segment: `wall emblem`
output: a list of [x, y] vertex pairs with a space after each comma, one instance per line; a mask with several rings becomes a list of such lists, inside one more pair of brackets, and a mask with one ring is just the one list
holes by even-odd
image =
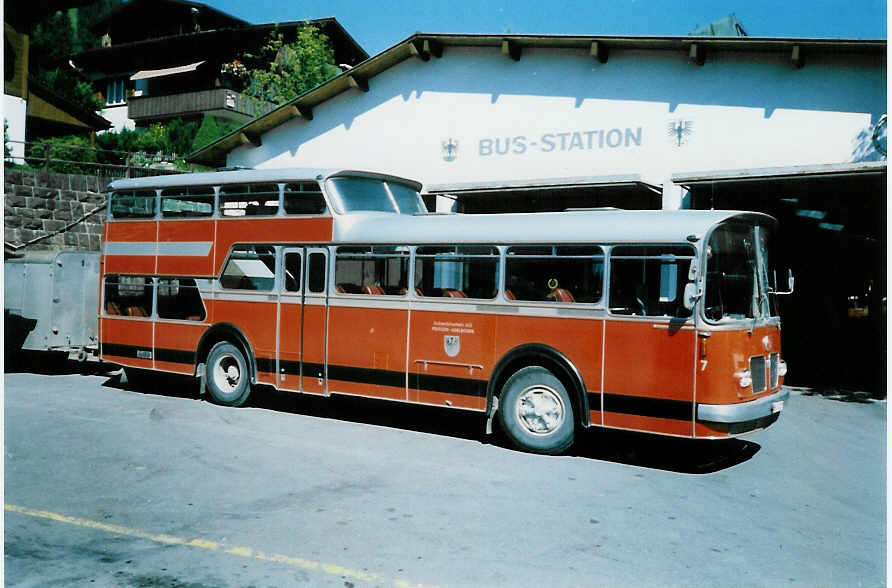
[[460, 337], [455, 335], [444, 335], [444, 349], [446, 353], [449, 357], [453, 357], [457, 356], [460, 350]]
[[443, 159], [448, 162], [454, 161], [457, 157], [458, 141], [451, 138], [446, 141], [441, 143], [443, 155]]
[[667, 133], [675, 145], [679, 147], [686, 143], [693, 131], [693, 121], [682, 120], [670, 122], [667, 126]]

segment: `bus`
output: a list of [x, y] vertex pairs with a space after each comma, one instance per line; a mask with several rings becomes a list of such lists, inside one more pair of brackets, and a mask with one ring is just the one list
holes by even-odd
[[764, 214], [737, 211], [571, 210], [562, 212], [478, 215], [428, 213], [417, 182], [384, 174], [348, 170], [284, 169], [227, 171], [120, 180], [110, 183], [102, 247], [99, 328], [101, 358], [129, 369], [171, 372], [196, 377], [213, 403], [242, 406], [257, 385], [311, 395], [343, 394], [481, 412], [488, 435], [495, 421], [514, 445], [526, 451], [554, 454], [568, 450], [580, 429], [602, 427], [697, 439], [724, 439], [763, 429], [777, 420], [789, 393], [782, 386], [787, 367], [781, 356], [778, 291], [770, 246], [777, 221]]

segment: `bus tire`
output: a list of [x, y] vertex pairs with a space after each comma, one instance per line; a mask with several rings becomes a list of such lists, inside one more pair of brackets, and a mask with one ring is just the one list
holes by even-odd
[[245, 356], [237, 346], [227, 341], [222, 341], [215, 344], [211, 349], [208, 355], [205, 370], [207, 390], [213, 402], [220, 405], [236, 407], [242, 406], [247, 400], [251, 392], [250, 374]]
[[540, 366], [529, 366], [516, 371], [504, 384], [499, 400], [498, 413], [501, 426], [514, 445], [523, 450], [543, 454], [560, 454], [569, 448], [574, 441], [575, 427], [574, 411], [570, 397], [563, 383], [549, 370]]

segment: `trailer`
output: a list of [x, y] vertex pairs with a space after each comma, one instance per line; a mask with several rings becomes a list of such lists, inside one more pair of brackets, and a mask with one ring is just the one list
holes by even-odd
[[97, 358], [98, 336], [99, 254], [94, 252], [68, 251], [40, 251], [27, 253], [24, 257], [6, 260], [4, 266], [5, 349], [7, 353], [21, 351], [44, 351], [67, 352], [70, 359], [83, 360]]

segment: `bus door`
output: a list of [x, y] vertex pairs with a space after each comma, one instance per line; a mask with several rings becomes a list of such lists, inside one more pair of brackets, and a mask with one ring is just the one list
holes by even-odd
[[301, 347], [303, 316], [304, 276], [304, 248], [284, 248], [281, 260], [282, 276], [279, 300], [280, 306], [279, 316], [278, 355], [278, 379], [277, 386], [282, 390], [301, 391]]
[[317, 394], [328, 394], [327, 354], [328, 332], [327, 324], [328, 312], [327, 280], [328, 276], [328, 250], [323, 248], [308, 248], [304, 249], [305, 263], [302, 314], [300, 327], [301, 333], [301, 388], [303, 392]]
[[636, 245], [613, 247], [610, 253], [609, 300], [610, 315], [606, 321], [604, 362], [603, 417], [605, 426], [690, 436], [693, 430], [694, 400], [694, 375], [696, 351], [696, 332], [693, 318], [683, 304], [683, 296], [695, 250], [686, 246]]

